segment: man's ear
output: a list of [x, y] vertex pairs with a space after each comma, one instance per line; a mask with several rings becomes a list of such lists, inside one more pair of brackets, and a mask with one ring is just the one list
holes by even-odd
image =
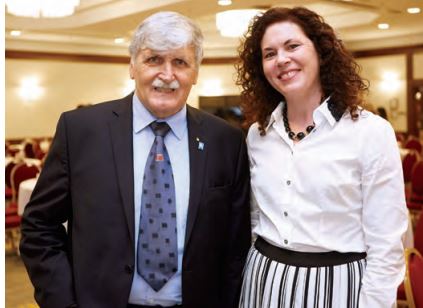
[[134, 78], [135, 72], [135, 67], [133, 61], [131, 60], [129, 67], [129, 73], [130, 77], [133, 81]]
[[193, 85], [196, 85], [198, 81], [199, 72], [199, 68], [197, 68], [193, 82]]

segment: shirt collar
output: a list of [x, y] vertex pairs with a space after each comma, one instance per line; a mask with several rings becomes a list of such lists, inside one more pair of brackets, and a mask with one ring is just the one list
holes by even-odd
[[173, 133], [179, 140], [182, 139], [184, 133], [186, 128], [187, 122], [187, 116], [186, 105], [184, 105], [182, 109], [175, 114], [163, 119], [159, 119], [150, 113], [139, 99], [134, 92], [132, 103], [133, 107], [133, 128], [135, 135], [141, 131], [146, 128], [149, 124], [156, 120], [161, 121], [165, 121], [170, 127]]
[[314, 120], [316, 125], [318, 126], [325, 118], [329, 124], [333, 127], [336, 123], [338, 121], [336, 121], [328, 107], [328, 103], [330, 99], [330, 96], [329, 96], [314, 110], [313, 115]]
[[281, 101], [271, 114], [267, 125], [265, 129], [266, 133], [270, 127], [276, 122], [280, 122], [283, 123], [282, 113], [282, 109], [285, 103], [284, 101]]
[[[328, 107], [328, 102], [330, 98], [330, 96], [329, 96], [314, 110], [313, 114], [313, 118], [316, 125], [317, 127], [325, 118], [331, 126], [334, 126], [337, 121], [336, 120], [333, 116]], [[282, 110], [285, 104], [286, 103], [282, 100], [274, 110], [270, 116], [269, 121], [265, 129], [266, 132], [271, 127], [274, 122], [278, 122], [283, 123]]]

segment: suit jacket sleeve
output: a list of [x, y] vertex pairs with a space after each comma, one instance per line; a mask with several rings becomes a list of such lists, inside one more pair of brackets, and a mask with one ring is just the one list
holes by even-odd
[[54, 308], [67, 307], [76, 302], [73, 289], [73, 282], [70, 258], [70, 240], [62, 223], [69, 219], [68, 227], [71, 228], [71, 201], [69, 189], [69, 163], [67, 153], [67, 131], [64, 113], [59, 120], [54, 139], [43, 169], [38, 180], [30, 201], [24, 211], [21, 228], [22, 234], [20, 246], [21, 255], [35, 289], [35, 299], [42, 308]]
[[243, 269], [251, 243], [250, 199], [250, 177], [247, 150], [244, 136], [240, 131], [240, 136], [238, 160], [236, 168], [236, 174], [234, 186], [232, 194], [231, 221], [226, 250], [227, 251], [226, 260], [226, 269], [224, 272], [224, 290], [233, 290], [225, 294], [225, 306], [229, 308], [238, 307], [240, 291], [242, 282], [242, 273]]

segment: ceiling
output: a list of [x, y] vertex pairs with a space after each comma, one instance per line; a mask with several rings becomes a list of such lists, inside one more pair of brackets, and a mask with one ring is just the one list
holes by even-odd
[[[194, 19], [203, 30], [205, 38], [205, 56], [210, 58], [217, 57], [231, 57], [236, 55], [236, 48], [240, 42], [238, 38], [223, 38], [216, 29], [215, 14], [223, 10], [249, 8], [260, 8], [264, 9], [276, 6], [285, 6], [290, 7], [302, 5], [314, 10], [323, 16], [327, 22], [335, 28], [340, 37], [351, 50], [360, 50], [423, 44], [423, 12], [418, 14], [407, 14], [407, 7], [419, 7], [423, 10], [423, 0], [318, 0], [285, 1], [269, 0], [232, 0], [231, 6], [219, 6], [216, 0], [82, 0], [74, 15], [57, 19], [38, 19], [18, 17], [5, 13], [6, 41], [6, 49], [11, 50], [56, 52], [80, 54], [127, 55], [127, 48], [133, 29], [148, 15], [161, 10], [177, 11]], [[389, 30], [379, 30], [376, 25], [382, 22], [391, 24]], [[17, 37], [11, 36], [10, 30], [22, 30], [21, 35]], [[118, 44], [113, 42], [116, 37], [123, 37], [125, 42]]]

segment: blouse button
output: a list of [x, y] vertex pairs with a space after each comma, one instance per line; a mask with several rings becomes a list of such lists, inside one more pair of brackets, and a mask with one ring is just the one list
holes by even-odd
[[286, 182], [287, 185], [290, 185], [291, 183], [290, 179], [289, 181], [288, 179]]
[[285, 210], [284, 213], [283, 213], [286, 218], [288, 215], [288, 214]]
[[284, 241], [285, 246], [286, 245], [288, 244], [288, 240], [286, 238]]

